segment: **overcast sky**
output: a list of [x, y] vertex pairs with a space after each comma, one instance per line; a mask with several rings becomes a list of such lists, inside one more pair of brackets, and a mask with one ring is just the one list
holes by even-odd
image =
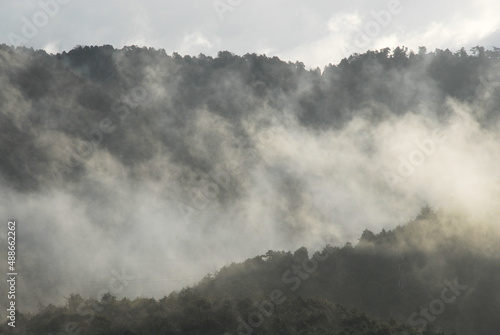
[[[492, 0], [467, 1], [459, 0], [432, 1], [398, 0], [311, 1], [279, 0], [270, 1], [256, 0], [221, 0], [175, 1], [146, 0], [142, 1], [126, 0], [48, 0], [34, 1], [20, 0], [14, 1], [0, 0], [0, 42], [10, 45], [24, 45], [53, 52], [72, 49], [75, 45], [95, 45], [110, 44], [116, 47], [127, 45], [147, 46], [165, 49], [168, 53], [216, 55], [217, 51], [226, 50], [239, 54], [250, 52], [262, 53], [292, 61], [300, 60], [310, 67], [322, 67], [330, 63], [337, 63], [348, 53], [404, 45], [416, 51], [423, 44], [430, 50], [437, 48], [456, 50], [463, 46], [467, 48], [480, 44], [488, 48], [499, 45], [500, 3]], [[43, 13], [44, 2], [48, 14]]]

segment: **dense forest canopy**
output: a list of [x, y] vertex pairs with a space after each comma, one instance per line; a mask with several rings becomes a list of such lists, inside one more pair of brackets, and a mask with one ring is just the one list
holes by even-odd
[[[0, 50], [0, 159], [0, 211], [18, 213], [21, 256], [18, 299], [25, 333], [57, 332], [69, 322], [85, 323], [85, 332], [117, 334], [127, 331], [132, 334], [173, 333], [236, 332], [239, 317], [277, 288], [287, 293], [287, 301], [255, 333], [318, 333], [359, 334], [417, 334], [427, 326], [426, 334], [490, 334], [499, 328], [498, 264], [497, 201], [500, 191], [500, 148], [499, 116], [500, 50], [475, 47], [470, 50], [382, 49], [353, 55], [323, 69], [306, 69], [304, 64], [256, 54], [236, 55], [224, 50], [217, 57], [168, 55], [164, 51], [141, 47], [83, 46], [55, 55], [38, 50], [1, 45]], [[123, 271], [133, 277], [121, 291], [101, 296], [112, 276]], [[89, 325], [74, 305], [107, 304]], [[310, 274], [299, 270], [327, 254], [329, 258]], [[440, 295], [450, 285], [455, 295]]]
[[[492, 334], [500, 327], [497, 316], [500, 311], [499, 287], [500, 267], [496, 250], [499, 242], [498, 233], [490, 231], [479, 232], [471, 227], [464, 230], [457, 221], [443, 221], [443, 214], [426, 207], [414, 221], [395, 229], [378, 233], [365, 230], [355, 246], [348, 243], [343, 247], [327, 245], [324, 249], [311, 254], [303, 247], [293, 252], [271, 251], [239, 263], [233, 263], [206, 277], [198, 284], [169, 294], [158, 300], [149, 298], [119, 299], [107, 292], [100, 299], [84, 298], [78, 294], [70, 294], [64, 306], [45, 305], [36, 313], [21, 314], [19, 331], [24, 334], [40, 334], [55, 333], [66, 328], [91, 334], [279, 334], [377, 334], [381, 335], [454, 334]], [[477, 246], [469, 236], [475, 235], [488, 245]], [[9, 329], [5, 323], [2, 330]]]
[[[141, 132], [146, 125], [180, 165], [194, 165], [203, 172], [213, 169], [212, 163], [190, 154], [186, 142], [175, 134], [166, 137], [165, 131], [172, 126], [182, 129], [188, 125], [196, 109], [204, 109], [230, 123], [232, 135], [243, 142], [250, 135], [242, 124], [248, 116], [262, 110], [267, 111], [272, 118], [261, 122], [274, 122], [273, 117], [286, 124], [296, 117], [301, 126], [317, 129], [340, 128], [359, 115], [375, 123], [395, 114], [413, 113], [423, 104], [441, 118], [447, 117], [451, 111], [445, 100], [450, 97], [466, 102], [477, 101], [481, 94], [487, 94], [489, 99], [476, 119], [486, 128], [497, 122], [497, 71], [500, 61], [500, 49], [487, 50], [483, 47], [473, 47], [469, 54], [463, 49], [453, 53], [447, 49], [427, 53], [424, 46], [416, 54], [404, 47], [390, 48], [353, 55], [336, 65], [328, 64], [321, 72], [320, 68], [307, 70], [302, 63], [283, 62], [276, 57], [269, 58], [264, 55], [249, 54], [238, 56], [227, 51], [219, 52], [218, 57], [169, 55], [162, 50], [133, 46], [115, 50], [112, 46], [80, 46], [70, 51], [51, 56], [46, 51], [1, 45], [2, 62], [1, 66], [3, 81], [8, 80], [9, 88], [1, 94], [3, 110], [15, 107], [9, 95], [14, 90], [22, 95], [15, 97], [29, 102], [30, 110], [20, 112], [16, 120], [3, 112], [3, 135], [15, 146], [30, 145], [33, 139], [10, 125], [14, 122], [25, 122], [24, 126], [58, 126], [57, 130], [68, 136], [84, 137], [80, 130], [106, 117], [120, 131], [128, 125], [122, 120], [126, 117], [142, 125], [136, 129], [145, 145], [153, 140]], [[71, 181], [82, 173], [82, 169], [61, 170], [54, 173], [51, 164], [55, 158], [36, 148], [12, 151], [20, 155], [31, 149], [37, 153], [29, 158], [34, 167], [28, 170], [13, 167], [16, 156], [1, 165], [2, 174], [10, 186], [23, 190], [35, 190], [63, 173], [64, 181]], [[158, 146], [131, 146], [126, 156], [119, 145], [106, 137], [106, 150], [127, 166], [135, 166], [138, 162], [151, 159], [157, 152]], [[146, 85], [161, 86], [165, 92], [158, 92]], [[130, 111], [137, 108], [141, 112], [128, 116]], [[67, 101], [67, 95], [71, 95], [75, 100]], [[63, 167], [71, 164], [62, 160]], [[145, 100], [156, 99], [154, 103]]]
[[[329, 64], [323, 69], [306, 70], [303, 63], [282, 62], [276, 57], [269, 58], [264, 55], [249, 54], [238, 56], [227, 51], [219, 52], [218, 57], [167, 55], [164, 51], [150, 48], [128, 47], [118, 50], [110, 46], [80, 46], [63, 54], [50, 55], [43, 51], [2, 45], [2, 76], [12, 86], [2, 96], [3, 108], [13, 107], [9, 94], [14, 89], [23, 95], [15, 98], [29, 100], [31, 111], [23, 111], [25, 126], [48, 126], [61, 125], [56, 129], [70, 136], [82, 136], [78, 129], [103, 118], [110, 119], [115, 127], [119, 128], [131, 109], [139, 108], [142, 112], [140, 119], [131, 114], [132, 121], [147, 125], [167, 149], [173, 153], [180, 164], [197, 164], [196, 168], [208, 171], [213, 165], [182, 150], [187, 146], [179, 137], [171, 140], [161, 131], [172, 125], [185, 128], [196, 108], [203, 108], [230, 122], [234, 137], [250, 136], [241, 128], [245, 118], [261, 109], [266, 109], [284, 122], [292, 122], [286, 118], [297, 118], [301, 126], [317, 129], [338, 128], [360, 115], [376, 123], [392, 114], [412, 113], [422, 103], [433, 109], [438, 117], [445, 118], [450, 112], [445, 99], [452, 97], [464, 102], [478, 100], [478, 91], [486, 88], [491, 100], [476, 118], [485, 127], [497, 123], [497, 71], [500, 61], [500, 49], [488, 50], [478, 46], [472, 49], [470, 56], [463, 48], [453, 54], [450, 50], [437, 50], [428, 54], [423, 46], [417, 54], [404, 47], [390, 48], [353, 55], [336, 65]], [[47, 163], [53, 161], [49, 153], [38, 151], [33, 159], [34, 168], [29, 171], [13, 167], [14, 162], [5, 162], [1, 167], [6, 180], [11, 186], [26, 190], [36, 189], [54, 178], [54, 174]], [[105, 146], [110, 153], [128, 166], [152, 158], [156, 147], [152, 146], [144, 150], [138, 145], [125, 155], [115, 142]], [[7, 137], [16, 145], [23, 145], [16, 140], [21, 136], [9, 123], [15, 122], [4, 113], [2, 123]], [[75, 169], [63, 177], [65, 181], [76, 177], [83, 171]], [[167, 92], [148, 92], [149, 84], [161, 86]], [[142, 100], [153, 98], [158, 99], [153, 106]], [[75, 101], [67, 101], [67, 95], [74, 96]], [[29, 137], [24, 140], [27, 145], [32, 142]], [[21, 154], [27, 150], [13, 150]], [[144, 142], [152, 141], [146, 135]]]

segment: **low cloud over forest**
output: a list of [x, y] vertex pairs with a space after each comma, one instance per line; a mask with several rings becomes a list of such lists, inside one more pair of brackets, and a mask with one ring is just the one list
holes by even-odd
[[[326, 246], [356, 242], [363, 230], [381, 231], [411, 221], [426, 204], [444, 216], [481, 229], [497, 224], [500, 181], [499, 83], [500, 51], [476, 47], [469, 51], [386, 49], [353, 55], [336, 65], [329, 64], [322, 69], [306, 69], [301, 62], [291, 63], [257, 54], [235, 55], [224, 50], [217, 57], [168, 55], [162, 50], [133, 47], [79, 47], [58, 55], [2, 45], [0, 49], [0, 212], [18, 222], [19, 309], [32, 310], [40, 304], [61, 303], [73, 292], [95, 297], [109, 289], [111, 279], [123, 276], [130, 280], [116, 292], [116, 296], [160, 296], [194, 282], [225, 265], [272, 250], [294, 250], [304, 245], [313, 252]], [[482, 240], [469, 241], [478, 247]]]

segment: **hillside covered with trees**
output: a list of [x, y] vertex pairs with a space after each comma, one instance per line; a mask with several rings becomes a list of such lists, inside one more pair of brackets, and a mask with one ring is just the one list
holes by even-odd
[[[198, 284], [169, 294], [157, 300], [151, 298], [117, 299], [108, 293], [99, 300], [74, 294], [67, 298], [65, 306], [58, 307], [51, 305], [42, 308], [36, 313], [23, 315], [19, 321], [21, 334], [56, 334], [66, 327], [75, 332], [79, 329], [86, 334], [304, 334], [375, 334], [379, 335], [424, 334], [492, 334], [499, 328], [499, 291], [500, 266], [495, 254], [499, 240], [496, 232], [460, 228], [457, 222], [443, 222], [441, 215], [426, 207], [416, 220], [392, 230], [374, 234], [366, 229], [356, 245], [347, 244], [343, 247], [328, 246], [310, 256], [306, 247], [293, 252], [271, 251], [241, 263], [233, 263], [206, 277]], [[4, 323], [2, 331], [7, 332], [8, 326]]]
[[[22, 306], [17, 321], [19, 334], [236, 334], [371, 334], [390, 335], [445, 334], [470, 335], [495, 334], [500, 328], [500, 276], [498, 218], [500, 148], [500, 50], [477, 47], [464, 51], [388, 48], [356, 54], [321, 69], [306, 69], [304, 64], [256, 54], [236, 55], [223, 50], [216, 57], [168, 55], [162, 50], [135, 47], [81, 46], [59, 54], [0, 45], [0, 211], [19, 213], [20, 258], [18, 306]], [[110, 271], [125, 268], [137, 278], [120, 291], [121, 296], [97, 294], [110, 279]], [[311, 250], [315, 240], [331, 240]], [[185, 284], [196, 275], [197, 284]], [[185, 282], [171, 284], [177, 276]], [[8, 333], [4, 323], [0, 333]]]
[[[238, 56], [226, 51], [219, 52], [218, 57], [169, 55], [162, 50], [134, 47], [115, 49], [111, 46], [80, 46], [63, 54], [49, 55], [44, 51], [1, 45], [0, 50], [0, 70], [3, 82], [11, 88], [2, 92], [0, 103], [4, 111], [1, 116], [3, 157], [10, 157], [0, 163], [0, 171], [8, 184], [22, 190], [35, 190], [61, 177], [65, 181], [75, 180], [84, 173], [85, 164], [77, 164], [34, 145], [37, 135], [26, 130], [31, 128], [51, 129], [55, 128], [67, 136], [85, 138], [81, 131], [98, 120], [110, 119], [119, 136], [103, 136], [102, 142], [113, 156], [129, 168], [132, 175], [138, 173], [133, 169], [139, 162], [152, 159], [161, 150], [168, 151], [179, 165], [193, 169], [202, 174], [217, 168], [212, 161], [192, 155], [188, 139], [181, 137], [189, 128], [196, 108], [203, 108], [229, 122], [233, 128], [231, 133], [250, 154], [255, 146], [243, 124], [248, 117], [263, 109], [269, 111], [271, 120], [264, 121], [260, 126], [277, 121], [286, 125], [296, 118], [302, 126], [314, 129], [340, 128], [356, 116], [362, 116], [377, 123], [392, 115], [411, 113], [423, 103], [443, 120], [451, 113], [445, 99], [452, 97], [464, 102], [478, 100], [478, 94], [489, 97], [481, 114], [474, 115], [486, 129], [498, 121], [498, 68], [500, 64], [500, 49], [488, 50], [478, 46], [469, 54], [463, 49], [453, 53], [449, 50], [437, 50], [428, 54], [423, 46], [416, 54], [404, 47], [355, 54], [335, 65], [309, 70], [301, 63], [284, 62], [275, 57], [253, 54]], [[18, 112], [22, 128], [17, 127], [8, 110], [18, 104], [17, 98], [30, 102], [29, 110]], [[17, 167], [16, 161], [30, 161], [30, 169]], [[14, 89], [23, 96], [10, 96]], [[150, 144], [160, 140], [162, 148]], [[180, 130], [171, 132], [171, 126]], [[142, 139], [131, 145], [136, 138]], [[156, 92], [161, 87], [164, 93]], [[6, 155], [8, 147], [12, 153]], [[134, 137], [124, 135], [134, 133]]]

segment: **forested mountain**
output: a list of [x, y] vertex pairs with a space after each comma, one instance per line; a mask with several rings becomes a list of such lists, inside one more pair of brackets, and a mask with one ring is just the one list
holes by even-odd
[[[18, 327], [19, 334], [69, 333], [80, 327], [83, 334], [222, 334], [251, 333], [243, 323], [265, 301], [285, 298], [253, 332], [257, 334], [438, 334], [495, 334], [498, 330], [500, 270], [497, 221], [500, 190], [500, 121], [499, 116], [500, 50], [480, 47], [467, 51], [386, 49], [353, 55], [323, 69], [306, 69], [304, 64], [256, 54], [236, 55], [224, 50], [217, 57], [168, 55], [162, 50], [135, 47], [87, 46], [56, 54], [1, 45], [0, 58], [0, 212], [18, 214], [19, 258]], [[120, 292], [101, 293], [121, 268], [134, 279], [122, 284]]]
[[309, 256], [307, 249], [301, 248], [294, 252], [272, 251], [244, 262], [222, 268], [216, 275], [207, 277], [196, 287], [201, 293], [212, 296], [245, 298], [259, 296], [269, 296], [274, 289], [278, 289], [293, 297], [317, 297], [364, 311], [369, 315], [384, 320], [393, 319], [423, 329], [430, 324], [450, 334], [493, 334], [500, 326], [500, 321], [495, 317], [500, 311], [500, 263], [498, 257], [499, 236], [494, 227], [486, 230], [471, 226], [465, 228], [459, 218], [443, 219], [442, 214], [433, 212], [426, 206], [416, 220], [395, 229], [375, 234], [368, 230], [363, 233], [357, 245], [346, 244], [343, 248], [330, 246]]
[[[499, 240], [496, 232], [461, 228], [457, 220], [445, 222], [441, 214], [425, 207], [416, 220], [392, 230], [374, 234], [366, 229], [356, 245], [347, 244], [343, 247], [328, 246], [310, 256], [306, 247], [293, 252], [271, 251], [241, 263], [233, 263], [206, 277], [197, 285], [169, 294], [158, 300], [149, 298], [117, 299], [108, 293], [99, 300], [72, 294], [62, 308], [50, 305], [33, 314], [23, 315], [19, 322], [22, 326], [17, 330], [24, 334], [56, 334], [67, 327], [75, 332], [79, 329], [88, 334], [337, 334], [377, 334], [381, 335], [422, 334], [493, 334], [500, 326], [497, 316], [500, 311], [499, 291], [500, 265], [496, 253]], [[5, 323], [2, 330], [6, 332], [8, 328]]]
[[[121, 335], [144, 334], [212, 334], [216, 335], [229, 334], [294, 334], [379, 335], [415, 335], [423, 334], [406, 325], [401, 325], [392, 320], [388, 322], [377, 321], [355, 310], [332, 304], [325, 300], [296, 298], [290, 299], [269, 311], [268, 315], [254, 317], [253, 321], [243, 320], [242, 316], [253, 312], [255, 301], [248, 299], [225, 299], [205, 297], [190, 289], [186, 289], [179, 293], [159, 300], [145, 298], [132, 300], [124, 299], [118, 301], [111, 296], [100, 301], [84, 300], [78, 295], [71, 296], [64, 307], [47, 306], [35, 315], [22, 316], [19, 321], [21, 325], [16, 331], [20, 334], [48, 334], [73, 333]], [[92, 306], [97, 306], [102, 310], [98, 315], [78, 313], [77, 307], [83, 303]], [[443, 334], [430, 330], [423, 331], [425, 335]], [[10, 331], [4, 323], [0, 328], [6, 334]]]
[[[83, 128], [94, 141], [102, 140], [109, 153], [126, 166], [130, 174], [137, 175], [135, 169], [139, 162], [150, 160], [161, 150], [169, 152], [179, 165], [193, 169], [202, 174], [216, 169], [212, 160], [195, 156], [190, 150], [189, 135], [196, 110], [202, 108], [230, 123], [231, 129], [215, 129], [236, 139], [249, 153], [255, 146], [254, 139], [243, 126], [250, 115], [270, 113], [271, 120], [263, 120], [254, 127], [262, 127], [277, 120], [287, 125], [296, 117], [302, 126], [318, 129], [339, 128], [356, 116], [362, 116], [375, 123], [393, 115], [414, 112], [423, 103], [442, 119], [451, 113], [445, 99], [451, 97], [464, 101], [478, 100], [478, 93], [491, 95], [481, 114], [475, 115], [484, 126], [494, 124], [498, 118], [497, 70], [500, 65], [500, 51], [475, 47], [469, 56], [464, 49], [453, 53], [447, 49], [428, 53], [422, 47], [417, 54], [399, 46], [392, 53], [389, 48], [353, 55], [336, 65], [329, 65], [322, 69], [307, 70], [301, 62], [287, 63], [274, 57], [252, 54], [238, 56], [226, 51], [219, 53], [218, 57], [167, 55], [163, 50], [129, 47], [117, 50], [110, 46], [79, 47], [61, 54], [49, 55], [44, 51], [4, 46], [0, 48], [0, 70], [2, 83], [7, 89], [1, 92], [0, 100], [2, 111], [2, 157], [9, 157], [0, 164], [0, 170], [8, 185], [21, 190], [35, 190], [59, 177], [66, 181], [76, 180], [86, 167], [71, 161], [93, 153], [83, 152], [75, 157], [59, 157], [63, 149], [49, 151], [34, 145], [37, 139], [33, 129], [56, 130], [71, 140], [86, 139]], [[90, 126], [104, 119], [113, 121], [107, 127], [123, 135], [132, 133], [136, 136], [98, 136]], [[30, 162], [30, 168], [17, 167], [16, 161]], [[12, 109], [17, 107], [16, 118]]]

